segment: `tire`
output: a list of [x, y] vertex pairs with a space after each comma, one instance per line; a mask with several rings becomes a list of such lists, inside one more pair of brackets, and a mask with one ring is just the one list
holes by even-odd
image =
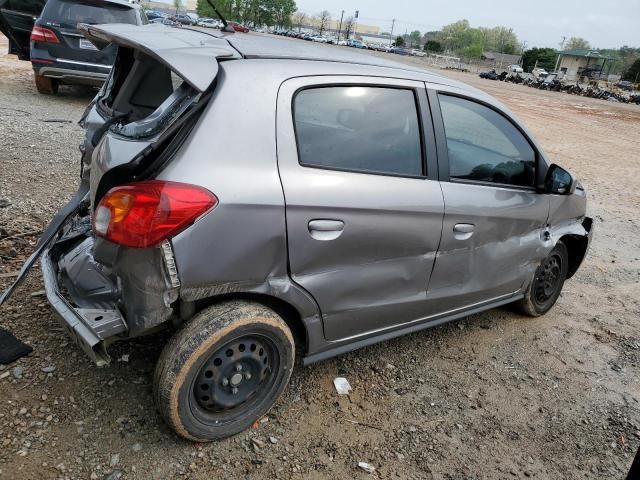
[[59, 85], [59, 83], [57, 80], [35, 74], [35, 84], [38, 92], [42, 94], [46, 94], [50, 95], [57, 94]]
[[525, 297], [516, 304], [521, 311], [529, 316], [536, 317], [543, 315], [551, 309], [559, 297], [562, 290], [567, 273], [568, 267], [568, 252], [566, 247], [562, 242], [558, 242], [536, 270], [534, 277], [525, 293]]
[[271, 310], [259, 304], [243, 301], [231, 301], [209, 307], [196, 315], [170, 339], [159, 358], [154, 377], [154, 396], [157, 408], [165, 421], [177, 434], [187, 439], [200, 442], [214, 441], [239, 433], [250, 426], [270, 409], [284, 390], [290, 378], [295, 358], [295, 346], [292, 334], [284, 320]]

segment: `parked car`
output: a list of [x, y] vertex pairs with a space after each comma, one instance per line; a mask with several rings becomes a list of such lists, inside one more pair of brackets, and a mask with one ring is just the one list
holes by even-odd
[[154, 10], [145, 10], [145, 14], [147, 18], [150, 22], [156, 19], [159, 19], [166, 18], [168, 15], [162, 12]]
[[337, 40], [337, 45], [342, 46], [346, 46], [348, 45], [348, 41], [346, 40], [339, 40], [338, 42]]
[[232, 27], [234, 31], [239, 32], [246, 33], [250, 31], [250, 29], [243, 25], [233, 21], [227, 21], [228, 25]]
[[523, 73], [524, 71], [520, 65], [510, 65], [508, 68], [508, 72], [513, 73]]
[[368, 49], [367, 45], [362, 42], [358, 40], [351, 39], [349, 40], [348, 41], [348, 46], [355, 48], [362, 49]]
[[165, 18], [156, 18], [150, 21], [149, 23], [154, 24], [158, 24], [175, 27], [182, 27], [182, 24], [172, 19], [172, 18], [167, 17]]
[[392, 47], [389, 49], [389, 53], [392, 53], [405, 56], [410, 55], [411, 55], [410, 51], [408, 49], [401, 47]]
[[415, 49], [411, 49], [410, 52], [411, 56], [424, 57], [426, 56], [426, 54], [423, 50]]
[[[135, 25], [146, 24], [147, 20], [140, 5], [121, 0], [105, 0], [100, 2], [84, 0], [49, 0], [44, 7], [34, 24], [31, 32], [29, 57], [33, 66], [35, 82], [38, 92], [45, 94], [56, 94], [59, 84], [74, 84], [101, 85], [108, 75], [115, 58], [116, 46], [106, 46], [99, 48], [93, 43], [82, 36], [78, 29], [78, 25], [89, 24], [121, 23]], [[15, 24], [9, 24], [7, 33], [19, 43], [25, 40], [24, 36], [19, 35]], [[27, 45], [22, 44], [23, 51]]]
[[306, 364], [513, 302], [531, 317], [545, 314], [556, 303], [565, 281], [579, 269], [593, 235], [592, 220], [586, 216], [586, 192], [575, 176], [552, 162], [521, 122], [494, 97], [462, 83], [385, 59], [306, 44], [298, 45], [295, 58], [282, 58], [289, 41], [256, 42], [253, 38], [158, 26], [113, 25], [83, 25], [80, 31], [100, 48], [111, 42], [130, 53], [118, 57], [108, 81], [84, 114], [83, 175], [77, 195], [53, 218], [15, 282], [0, 298], [5, 303], [39, 256], [47, 298], [75, 342], [100, 366], [109, 363], [108, 347], [112, 343], [163, 329], [175, 330], [159, 358], [154, 377], [154, 397], [162, 417], [181, 437], [206, 442], [243, 431], [264, 415], [279, 397], [290, 377], [297, 351]]
[[184, 14], [175, 14], [177, 15], [173, 15], [169, 18], [174, 21], [179, 23], [183, 25], [193, 26], [197, 25], [197, 21], [192, 17], [190, 15]]
[[328, 41], [328, 39], [324, 37], [320, 36], [315, 36], [311, 37], [311, 39], [312, 41], [320, 43], [327, 43]]

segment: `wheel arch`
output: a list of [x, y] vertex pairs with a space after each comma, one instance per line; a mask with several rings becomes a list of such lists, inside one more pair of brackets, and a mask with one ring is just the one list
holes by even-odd
[[558, 239], [567, 247], [568, 257], [568, 266], [566, 278], [568, 279], [572, 277], [577, 271], [586, 255], [589, 243], [588, 237], [584, 235], [571, 234], [567, 234]]
[[296, 350], [304, 355], [306, 354], [309, 344], [309, 339], [308, 332], [301, 315], [297, 308], [290, 303], [278, 297], [266, 294], [251, 292], [235, 292], [233, 293], [212, 296], [195, 302], [193, 312], [194, 314], [210, 306], [223, 302], [233, 300], [240, 300], [258, 303], [272, 310], [283, 319], [293, 334]]

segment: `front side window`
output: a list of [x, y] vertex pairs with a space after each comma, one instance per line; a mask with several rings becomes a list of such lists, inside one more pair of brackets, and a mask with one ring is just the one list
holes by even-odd
[[457, 97], [439, 94], [439, 99], [447, 140], [449, 163], [449, 174], [452, 179], [495, 183], [529, 187], [534, 186], [535, 152], [521, 132], [507, 119], [492, 109], [478, 103]]
[[421, 136], [414, 92], [408, 89], [355, 86], [336, 86], [301, 90], [294, 98], [294, 120], [299, 152], [299, 160], [302, 165], [368, 173], [381, 173], [410, 176], [419, 176], [423, 174]]

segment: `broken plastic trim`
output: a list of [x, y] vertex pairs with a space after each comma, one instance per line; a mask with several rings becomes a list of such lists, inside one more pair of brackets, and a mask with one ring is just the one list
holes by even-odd
[[140, 138], [153, 136], [163, 130], [169, 124], [184, 113], [187, 109], [199, 96], [193, 88], [184, 83], [176, 90], [150, 115], [138, 121], [120, 125], [116, 123], [109, 128], [111, 132], [130, 138]]

